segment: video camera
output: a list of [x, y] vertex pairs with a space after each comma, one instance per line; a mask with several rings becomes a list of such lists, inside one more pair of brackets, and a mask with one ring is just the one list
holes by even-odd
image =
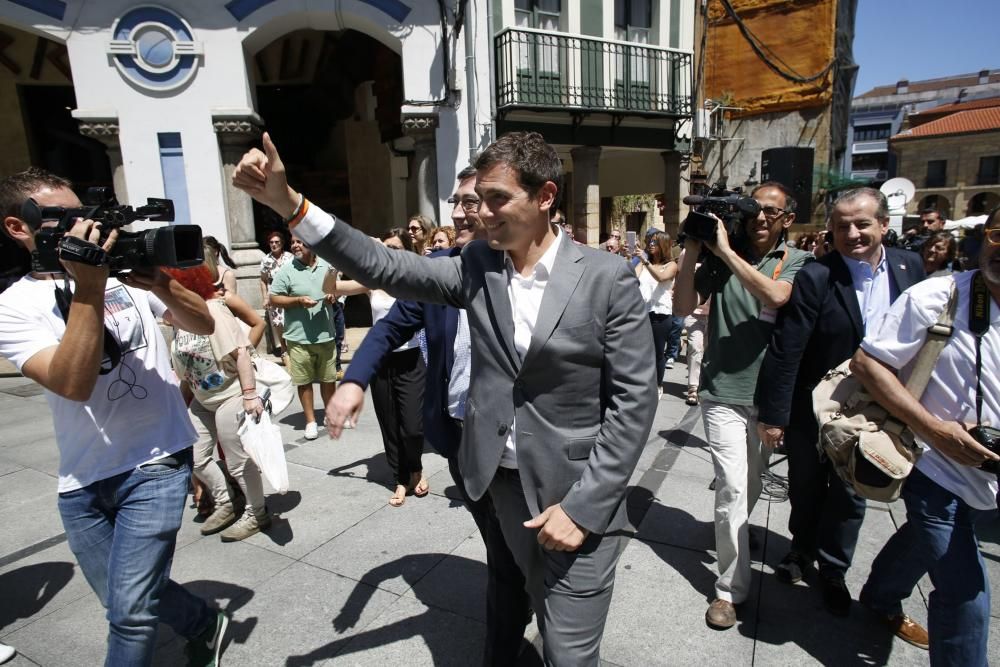
[[[108, 263], [112, 275], [119, 275], [128, 270], [158, 266], [186, 268], [200, 265], [204, 260], [201, 229], [196, 225], [174, 225], [137, 232], [120, 231], [114, 245], [107, 254], [65, 234], [78, 219], [90, 219], [101, 224], [101, 244], [111, 232], [137, 220], [174, 221], [174, 204], [170, 199], [148, 198], [147, 205], [136, 208], [118, 203], [111, 187], [94, 187], [87, 190], [83, 207], [69, 209], [62, 207], [41, 207], [32, 199], [26, 200], [21, 209], [21, 218], [36, 230], [35, 241], [36, 249], [32, 254], [32, 270], [41, 273], [58, 273], [64, 271], [59, 261], [60, 249], [75, 260], [97, 265]], [[43, 222], [58, 221], [56, 225], [43, 227]]]
[[756, 200], [743, 194], [738, 190], [729, 190], [717, 185], [705, 195], [691, 195], [684, 198], [683, 203], [694, 207], [683, 223], [682, 234], [700, 241], [714, 243], [716, 239], [717, 221], [708, 214], [711, 213], [721, 219], [728, 234], [731, 246], [738, 246], [734, 241], [745, 236], [745, 222], [756, 218], [762, 209]]

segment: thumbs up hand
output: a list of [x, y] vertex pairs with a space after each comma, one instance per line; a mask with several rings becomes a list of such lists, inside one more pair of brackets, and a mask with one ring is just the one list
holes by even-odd
[[263, 133], [263, 151], [254, 147], [244, 155], [235, 169], [232, 181], [234, 186], [242, 190], [261, 203], [271, 208], [285, 219], [289, 218], [299, 204], [299, 195], [288, 186], [284, 165], [268, 133]]

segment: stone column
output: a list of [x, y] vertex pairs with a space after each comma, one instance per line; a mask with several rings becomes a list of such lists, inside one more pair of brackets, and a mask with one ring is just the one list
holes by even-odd
[[78, 115], [74, 111], [74, 115], [77, 119], [80, 133], [84, 136], [99, 140], [105, 145], [112, 172], [112, 183], [119, 203], [129, 203], [121, 147], [119, 137], [119, 126], [117, 116], [86, 116], [82, 114]]
[[665, 177], [663, 191], [663, 199], [664, 203], [663, 214], [664, 229], [673, 239], [677, 238], [682, 217], [682, 202], [680, 169], [681, 155], [679, 151], [666, 151], [661, 153], [665, 169]]
[[572, 200], [574, 238], [595, 248], [598, 244], [600, 231], [600, 202], [599, 169], [601, 148], [592, 146], [579, 146], [570, 150], [573, 163], [573, 177]]
[[437, 182], [436, 138], [435, 133], [438, 123], [438, 115], [431, 113], [402, 113], [403, 132], [414, 140], [414, 154], [411, 175], [416, 177], [418, 212], [440, 225], [440, 205]]
[[255, 113], [249, 110], [235, 113], [214, 112], [212, 116], [213, 126], [218, 138], [222, 168], [229, 248], [231, 256], [236, 266], [238, 292], [255, 310], [263, 307], [258, 284], [259, 278], [259, 267], [263, 254], [256, 240], [252, 198], [232, 185], [232, 177], [239, 160], [249, 148], [257, 143], [261, 135], [262, 119]]

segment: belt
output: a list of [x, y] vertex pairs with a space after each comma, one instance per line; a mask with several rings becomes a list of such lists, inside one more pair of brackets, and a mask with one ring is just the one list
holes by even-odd
[[509, 480], [520, 480], [518, 468], [510, 468], [502, 466], [498, 466], [495, 476], [500, 479]]

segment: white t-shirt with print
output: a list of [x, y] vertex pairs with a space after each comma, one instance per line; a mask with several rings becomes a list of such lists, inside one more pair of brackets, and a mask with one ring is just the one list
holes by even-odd
[[[191, 445], [196, 438], [168, 358], [167, 347], [153, 314], [162, 315], [166, 308], [152, 293], [127, 287], [113, 279], [108, 282], [105, 294], [105, 325], [119, 343], [122, 352], [121, 363], [108, 374], [99, 376], [90, 398], [84, 402], [71, 401], [47, 390], [45, 394], [52, 413], [60, 456], [58, 489], [60, 493], [71, 491], [132, 469], [143, 463], [178, 451]], [[59, 345], [67, 327], [56, 304], [55, 289], [64, 285], [62, 280], [37, 280], [28, 275], [0, 294], [0, 353], [20, 369], [33, 356], [44, 349]]]
[[[936, 363], [929, 382], [920, 402], [929, 413], [940, 419], [971, 425], [976, 423], [975, 337], [969, 330], [969, 306], [971, 282], [974, 271], [924, 280], [911, 287], [894, 302], [877, 332], [865, 338], [861, 346], [868, 354], [901, 371], [900, 380], [905, 384], [912, 371], [913, 361], [926, 339], [928, 328], [934, 324], [946, 306], [953, 281], [958, 286], [958, 300], [953, 332]], [[995, 475], [956, 462], [917, 439], [926, 448], [916, 466], [937, 484], [960, 498], [975, 510], [996, 509], [997, 479]], [[984, 423], [996, 427], [1000, 424], [1000, 308], [991, 300], [990, 328], [982, 340], [982, 365], [981, 382], [983, 399], [982, 418]]]

